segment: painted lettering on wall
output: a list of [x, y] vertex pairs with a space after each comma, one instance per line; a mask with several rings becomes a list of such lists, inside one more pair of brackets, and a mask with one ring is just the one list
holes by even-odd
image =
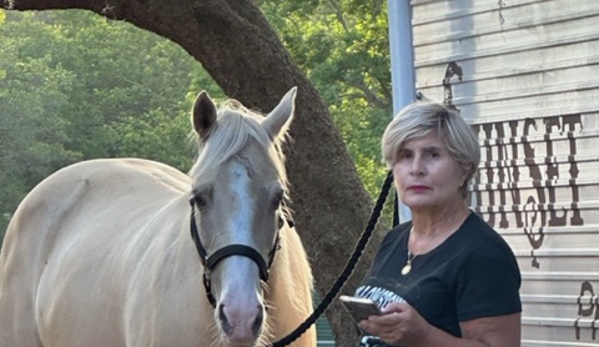
[[595, 294], [593, 286], [588, 280], [581, 283], [580, 294], [578, 298], [578, 316], [574, 323], [576, 340], [581, 340], [581, 330], [582, 320], [592, 320], [589, 322], [591, 329], [591, 337], [593, 341], [597, 339], [597, 330], [599, 330], [599, 298]]
[[579, 198], [579, 188], [576, 183], [579, 172], [578, 164], [576, 160], [577, 150], [576, 133], [582, 130], [581, 114], [559, 116], [479, 124], [473, 127], [484, 143], [479, 174], [473, 193], [476, 198], [477, 210], [492, 227], [505, 229], [510, 228], [522, 229], [531, 246], [532, 266], [540, 269], [540, 264], [534, 252], [542, 247], [544, 239], [544, 228], [551, 226], [580, 225], [584, 223], [578, 207]]
[[460, 81], [462, 81], [463, 75], [463, 70], [458, 64], [454, 62], [450, 62], [447, 67], [442, 82], [444, 93], [443, 104], [449, 108], [460, 113], [453, 103], [453, 89], [451, 80], [453, 76], [457, 76]]

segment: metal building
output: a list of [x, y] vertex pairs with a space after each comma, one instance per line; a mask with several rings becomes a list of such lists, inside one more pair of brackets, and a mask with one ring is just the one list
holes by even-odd
[[415, 89], [428, 99], [444, 101], [472, 123], [478, 133], [482, 150], [482, 161], [477, 179], [472, 188], [472, 207], [492, 226], [502, 234], [517, 255], [523, 278], [521, 293], [523, 304], [522, 347], [599, 347], [599, 0], [411, 0]]

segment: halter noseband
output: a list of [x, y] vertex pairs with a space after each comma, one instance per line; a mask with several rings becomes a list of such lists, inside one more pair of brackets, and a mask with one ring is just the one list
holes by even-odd
[[264, 259], [260, 253], [253, 248], [249, 246], [241, 244], [234, 244], [228, 245], [216, 251], [211, 255], [208, 254], [201, 241], [199, 235], [195, 220], [195, 206], [193, 198], [189, 200], [191, 207], [191, 216], [190, 223], [191, 235], [200, 257], [201, 262], [204, 267], [203, 282], [206, 292], [208, 300], [213, 307], [216, 308], [216, 300], [211, 291], [211, 282], [210, 275], [213, 268], [222, 260], [233, 255], [237, 255], [247, 257], [255, 262], [259, 269], [260, 275], [260, 279], [265, 282], [269, 279], [269, 270], [274, 260], [275, 255], [280, 246], [280, 238], [278, 229], [273, 247], [268, 255], [268, 264]]

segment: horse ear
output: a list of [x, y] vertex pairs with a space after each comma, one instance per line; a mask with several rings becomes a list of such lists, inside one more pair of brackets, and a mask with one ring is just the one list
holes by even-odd
[[216, 121], [217, 115], [217, 111], [215, 105], [206, 91], [202, 91], [197, 96], [192, 109], [191, 121], [196, 132], [197, 132], [201, 139], [205, 139], [209, 133]]
[[262, 123], [263, 127], [266, 129], [273, 139], [277, 138], [280, 133], [286, 131], [291, 121], [293, 115], [297, 87], [293, 87], [285, 94], [279, 103], [265, 118]]

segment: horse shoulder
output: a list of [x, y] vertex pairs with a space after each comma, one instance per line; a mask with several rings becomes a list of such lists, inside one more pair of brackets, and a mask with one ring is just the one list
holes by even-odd
[[[284, 228], [281, 232], [281, 249], [277, 255], [272, 267], [272, 281], [267, 292], [267, 300], [270, 306], [269, 311], [269, 319], [275, 341], [282, 338], [300, 325], [313, 311], [312, 295], [313, 285], [313, 278], [309, 261], [301, 240], [294, 228]], [[313, 326], [290, 346], [295, 347], [311, 347], [316, 346], [316, 330]]]
[[58, 236], [61, 224], [66, 219], [69, 212], [79, 201], [85, 190], [85, 181], [74, 182], [69, 178], [71, 169], [67, 168], [59, 171], [44, 180], [33, 189], [20, 204], [11, 219], [5, 237], [2, 250], [0, 254], [0, 317], [15, 317], [16, 321], [7, 326], [4, 320], [0, 318], [0, 330], [5, 334], [3, 340], [10, 346], [37, 346], [39, 342], [36, 323], [37, 317], [35, 304], [37, 301], [38, 285], [55, 245], [55, 240]]

